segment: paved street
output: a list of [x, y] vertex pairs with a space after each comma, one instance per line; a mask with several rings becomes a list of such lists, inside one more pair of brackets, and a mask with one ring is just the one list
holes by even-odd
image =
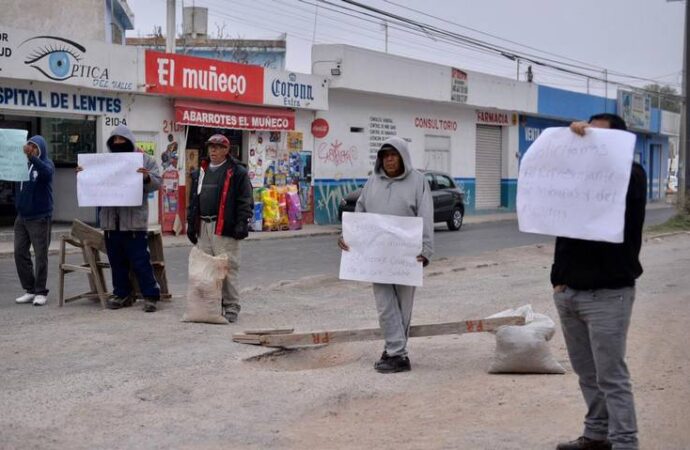
[[[242, 249], [241, 288], [271, 284], [284, 280], [293, 280], [307, 276], [337, 274], [340, 254], [333, 235], [298, 238], [255, 240], [244, 242]], [[439, 224], [435, 234], [435, 265], [443, 265], [443, 258], [474, 255], [485, 252], [544, 242], [551, 242], [554, 238], [518, 232], [516, 221], [490, 222], [465, 224], [460, 232], [451, 232]], [[175, 295], [184, 295], [186, 290], [188, 246], [165, 248], [167, 272], [171, 290]], [[0, 283], [6, 287], [0, 299], [0, 308], [9, 307], [21, 292], [18, 283], [13, 259], [7, 256], [0, 259]], [[674, 214], [673, 208], [655, 207], [647, 211], [647, 224], [661, 223]], [[50, 257], [49, 287], [51, 291], [51, 302], [55, 302], [57, 293], [57, 254]], [[69, 292], [79, 292], [87, 289], [86, 277], [76, 274], [69, 277]], [[79, 257], [72, 254], [71, 259]]]
[[[370, 285], [332, 278], [252, 291], [237, 324], [223, 326], [180, 322], [185, 302], [176, 299], [154, 314], [142, 313], [140, 306], [119, 311], [102, 310], [90, 302], [77, 302], [64, 308], [5, 304], [0, 316], [2, 350], [0, 404], [9, 414], [0, 414], [0, 447], [54, 449], [321, 449], [553, 449], [558, 441], [577, 436], [585, 409], [559, 330], [548, 345], [555, 358], [568, 369], [565, 375], [488, 375], [496, 340], [489, 332], [410, 339], [411, 373], [381, 376], [371, 368], [381, 349], [381, 341], [335, 344], [316, 349], [271, 353], [265, 348], [231, 342], [232, 334], [245, 329], [291, 327], [299, 331], [376, 327], [376, 316]], [[685, 344], [690, 313], [690, 279], [685, 275], [690, 264], [690, 235], [681, 234], [646, 240], [641, 256], [645, 272], [638, 284], [628, 357], [635, 391], [642, 449], [683, 449], [690, 440], [687, 421], [690, 396], [687, 388], [690, 348]], [[558, 321], [548, 280], [553, 245], [534, 245], [470, 255], [476, 248], [460, 246], [459, 255], [429, 269], [415, 303], [413, 322], [423, 324], [478, 318], [527, 303]], [[469, 228], [457, 235], [459, 241], [496, 240], [503, 225]], [[329, 257], [332, 240], [318, 240], [305, 256]], [[274, 244], [282, 250], [306, 241], [290, 239]], [[443, 241], [451, 233], [439, 233]]]

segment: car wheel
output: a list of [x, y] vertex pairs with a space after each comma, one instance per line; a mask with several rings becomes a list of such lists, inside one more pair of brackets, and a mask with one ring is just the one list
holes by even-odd
[[462, 225], [464, 216], [463, 211], [459, 208], [453, 208], [451, 219], [447, 221], [447, 225], [450, 230], [456, 231], [460, 229]]

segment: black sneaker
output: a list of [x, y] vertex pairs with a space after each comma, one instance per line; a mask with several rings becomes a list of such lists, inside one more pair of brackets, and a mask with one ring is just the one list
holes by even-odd
[[380, 373], [395, 373], [409, 371], [411, 370], [411, 366], [409, 358], [406, 356], [390, 356], [384, 351], [380, 360], [374, 364], [375, 370]]
[[238, 318], [238, 313], [233, 311], [228, 311], [226, 312], [225, 312], [224, 316], [229, 323], [233, 323], [237, 322]]
[[114, 310], [120, 309], [124, 307], [129, 307], [133, 305], [136, 300], [130, 296], [124, 298], [112, 295], [107, 301], [105, 306], [109, 309]]
[[155, 312], [157, 309], [157, 305], [156, 307], [157, 300], [155, 299], [145, 299], [144, 304], [143, 311], [149, 313]]
[[608, 439], [600, 440], [595, 440], [581, 435], [578, 439], [565, 443], [561, 443], [557, 445], [556, 450], [612, 450], [612, 445]]

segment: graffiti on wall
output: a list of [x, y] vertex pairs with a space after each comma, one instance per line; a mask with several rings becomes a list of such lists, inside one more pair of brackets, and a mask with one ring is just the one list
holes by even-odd
[[466, 211], [474, 211], [475, 206], [474, 201], [475, 203], [476, 180], [473, 178], [455, 178], [456, 183], [460, 189], [464, 194], [464, 202]]
[[337, 167], [344, 164], [354, 165], [358, 158], [358, 148], [354, 145], [348, 146], [336, 139], [330, 143], [326, 142], [322, 142], [318, 147], [317, 154], [319, 161], [328, 164], [332, 164]]
[[315, 180], [314, 191], [315, 221], [319, 224], [329, 224], [338, 223], [338, 206], [345, 195], [363, 186], [366, 180], [361, 180], [353, 179], [351, 180], [344, 180], [336, 183], [320, 182], [320, 180]]

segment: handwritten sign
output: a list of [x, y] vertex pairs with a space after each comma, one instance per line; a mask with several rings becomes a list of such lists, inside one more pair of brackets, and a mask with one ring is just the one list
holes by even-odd
[[344, 212], [342, 221], [344, 241], [349, 245], [350, 251], [342, 251], [339, 279], [417, 286], [422, 286], [423, 273], [422, 264], [415, 259], [422, 251], [423, 220], [419, 217], [405, 217], [365, 213], [352, 213]]
[[78, 164], [84, 169], [77, 176], [77, 189], [78, 203], [79, 207], [94, 206], [140, 206], [143, 201], [143, 175], [136, 170], [143, 167], [143, 153], [100, 153], [98, 154], [78, 154]]
[[590, 128], [584, 137], [576, 135], [567, 128], [549, 128], [545, 129], [524, 155], [519, 172], [517, 198], [517, 211], [520, 231], [606, 242], [621, 243], [623, 239], [626, 195], [630, 177], [636, 137], [632, 133], [616, 130]]
[[27, 163], [29, 161], [23, 151], [23, 147], [27, 140], [27, 131], [14, 129], [0, 129], [0, 180], [11, 181], [29, 181], [29, 175]]

